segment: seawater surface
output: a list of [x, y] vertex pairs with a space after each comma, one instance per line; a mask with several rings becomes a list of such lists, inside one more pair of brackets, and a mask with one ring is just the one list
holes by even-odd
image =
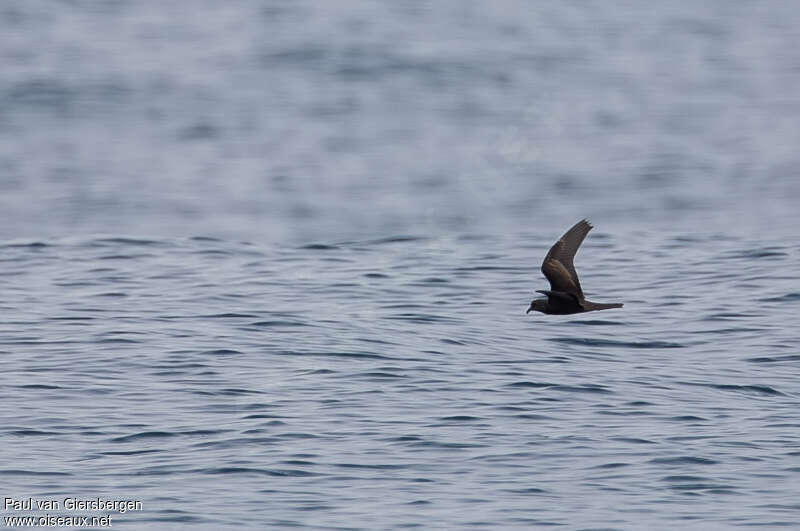
[[[800, 521], [800, 177], [800, 10], [793, 2], [466, 1], [308, 0], [3, 0], [0, 5], [0, 488], [3, 516], [112, 515], [114, 529], [508, 529], [666, 529], [797, 528]], [[524, 315], [535, 290], [548, 288], [538, 268], [548, 247], [584, 216], [595, 224], [575, 261], [590, 300], [625, 303], [622, 309], [571, 316]], [[4, 500], [139, 500], [143, 508], [127, 511], [15, 510]]]
[[325, 528], [570, 526], [622, 528], [725, 527], [740, 525], [794, 526], [797, 517], [800, 408], [796, 325], [800, 245], [729, 238], [675, 237], [651, 248], [645, 235], [614, 235], [595, 228], [577, 258], [586, 291], [595, 300], [625, 301], [624, 309], [564, 317], [524, 314], [533, 289], [547, 286], [536, 267], [554, 236], [433, 238], [409, 236], [291, 246], [267, 246], [209, 238], [162, 239], [96, 238], [5, 243], [2, 247], [0, 350], [4, 361], [2, 450], [4, 495], [44, 497], [91, 496], [141, 500], [145, 509], [118, 515], [118, 525], [130, 528], [299, 527]]

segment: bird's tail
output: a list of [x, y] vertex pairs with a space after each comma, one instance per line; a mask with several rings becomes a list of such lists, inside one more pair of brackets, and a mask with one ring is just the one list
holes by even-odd
[[586, 310], [601, 310], [619, 308], [623, 307], [623, 303], [597, 303], [586, 301], [589, 302], [589, 308]]

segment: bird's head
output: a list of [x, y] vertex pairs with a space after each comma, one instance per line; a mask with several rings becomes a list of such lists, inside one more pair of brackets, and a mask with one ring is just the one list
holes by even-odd
[[536, 299], [532, 301], [530, 306], [526, 312], [526, 314], [531, 311], [535, 311], [544, 312], [547, 305], [547, 299]]

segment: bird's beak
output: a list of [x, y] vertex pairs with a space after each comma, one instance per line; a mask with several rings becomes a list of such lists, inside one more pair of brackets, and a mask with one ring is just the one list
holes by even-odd
[[526, 312], [524, 313], [528, 314], [531, 310], [531, 308], [528, 308]]

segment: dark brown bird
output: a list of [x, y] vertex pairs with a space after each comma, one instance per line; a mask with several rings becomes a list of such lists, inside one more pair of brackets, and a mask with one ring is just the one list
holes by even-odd
[[542, 264], [541, 271], [548, 280], [551, 286], [551, 290], [537, 290], [537, 292], [546, 295], [546, 299], [534, 299], [526, 313], [533, 310], [548, 314], [569, 314], [616, 308], [620, 308], [624, 305], [620, 303], [595, 303], [585, 299], [573, 262], [575, 254], [588, 233], [594, 227], [584, 219], [575, 224], [551, 247]]

